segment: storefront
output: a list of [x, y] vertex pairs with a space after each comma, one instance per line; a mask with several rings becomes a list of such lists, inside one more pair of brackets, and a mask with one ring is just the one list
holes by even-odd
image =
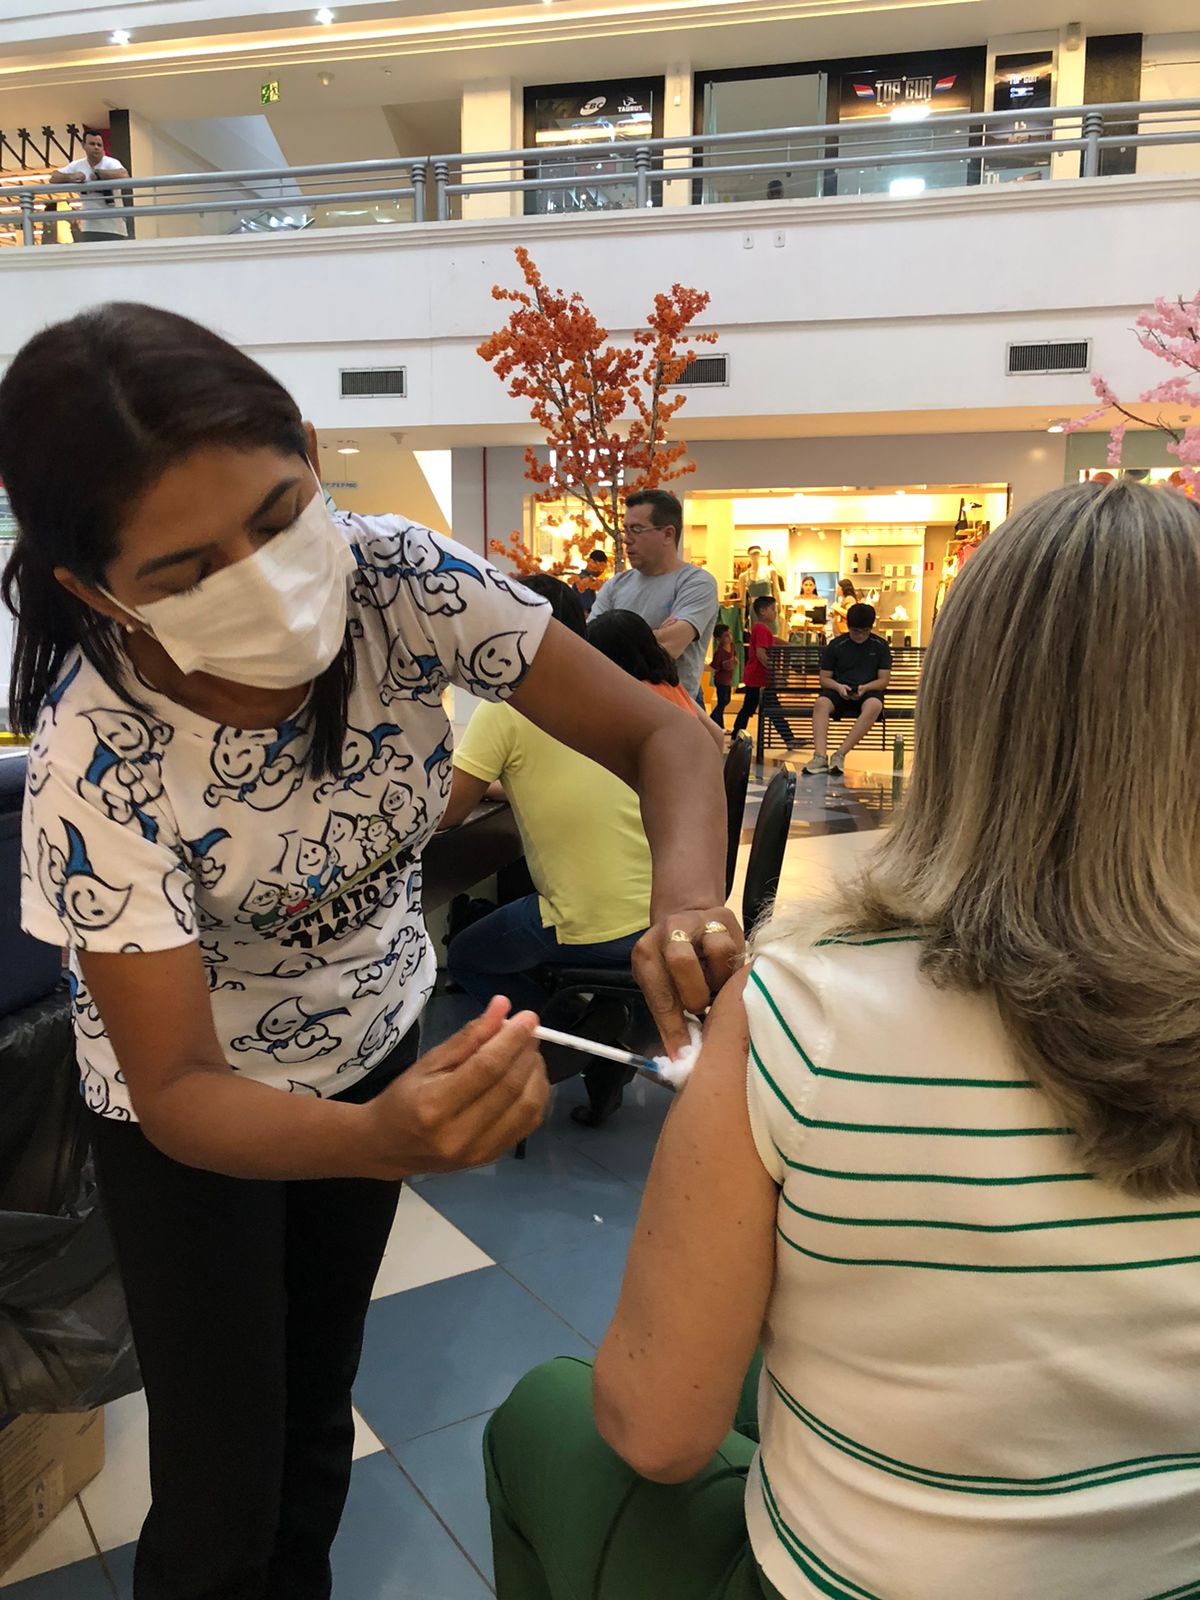
[[530, 87], [525, 90], [525, 147], [548, 152], [526, 168], [527, 179], [551, 180], [545, 188], [526, 191], [525, 209], [528, 214], [630, 209], [636, 204], [635, 165], [631, 149], [629, 157], [555, 156], [555, 150], [594, 144], [631, 143], [661, 137], [664, 84], [662, 77]]
[[[697, 76], [695, 132], [712, 134], [837, 125], [839, 131], [818, 144], [785, 139], [710, 155], [705, 163], [718, 170], [700, 184], [697, 199], [706, 203], [807, 198], [833, 194], [908, 193], [980, 183], [983, 167], [982, 159], [917, 160], [917, 153], [929, 147], [930, 130], [921, 125], [939, 114], [984, 110], [987, 52], [980, 48], [859, 57], [762, 68], [725, 69]], [[721, 173], [720, 167], [739, 165], [753, 158], [777, 165], [772, 175]], [[871, 167], [871, 156], [901, 153], [911, 144], [914, 161]], [[894, 125], [884, 142], [878, 130], [855, 130], [854, 123], [886, 118]], [[855, 165], [825, 168], [817, 163], [836, 157], [855, 157]]]
[[[778, 632], [799, 642], [816, 641], [835, 629], [834, 610], [843, 578], [853, 584], [855, 597], [876, 606], [879, 630], [896, 646], [926, 644], [944, 596], [969, 555], [1008, 512], [1008, 485], [992, 483], [954, 486], [915, 485], [869, 489], [842, 486], [810, 489], [702, 490], [685, 498], [684, 551], [688, 560], [713, 572], [724, 607], [745, 617], [750, 600], [766, 586], [780, 597]], [[579, 564], [565, 541], [579, 526], [560, 504], [529, 504], [530, 547], [545, 566]], [[803, 599], [806, 577], [814, 578], [816, 595]], [[581, 524], [589, 537], [599, 531], [594, 519]]]

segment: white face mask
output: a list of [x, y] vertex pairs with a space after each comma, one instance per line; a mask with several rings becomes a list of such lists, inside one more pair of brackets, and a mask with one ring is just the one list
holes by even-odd
[[319, 488], [297, 519], [254, 554], [213, 573], [188, 593], [169, 596], [136, 609], [121, 606], [145, 625], [182, 673], [204, 672], [240, 684], [267, 689], [295, 688], [321, 675], [342, 648], [347, 619], [347, 577], [356, 569], [352, 549], [335, 527]]

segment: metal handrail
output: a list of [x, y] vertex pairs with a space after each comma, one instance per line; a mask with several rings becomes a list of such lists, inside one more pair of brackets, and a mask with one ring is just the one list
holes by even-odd
[[[78, 194], [83, 208], [53, 214], [73, 222], [119, 219], [305, 208], [370, 200], [412, 200], [414, 221], [427, 220], [427, 189], [433, 184], [435, 219], [448, 221], [454, 197], [567, 189], [580, 183], [578, 176], [524, 175], [530, 165], [576, 159], [621, 162], [622, 170], [587, 174], [588, 188], [633, 183], [635, 206], [650, 206], [656, 186], [700, 179], [996, 159], [1007, 151], [1029, 157], [1079, 152], [1081, 177], [1098, 177], [1104, 149], [1200, 143], [1200, 131], [1192, 125], [1200, 114], [1200, 99], [1043, 108], [1002, 112], [935, 112], [921, 126], [922, 141], [911, 143], [914, 125], [885, 116], [799, 127], [603, 141], [491, 151], [217, 172], [178, 173], [154, 177], [100, 178], [79, 183], [0, 185], [0, 210], [20, 214], [24, 243], [32, 245], [39, 216], [34, 207], [36, 197]], [[711, 163], [713, 156], [774, 146], [823, 144], [829, 147], [821, 154]], [[407, 184], [312, 193], [297, 186], [310, 180], [385, 178], [407, 176]], [[221, 191], [273, 184], [288, 185], [288, 192], [208, 197]], [[124, 206], [88, 205], [98, 191], [122, 195]], [[1013, 143], [1006, 135], [1032, 125], [1038, 136]], [[179, 200], [163, 202], [154, 197], [157, 190], [185, 192]], [[837, 144], [850, 133], [859, 148], [843, 155]], [[488, 168], [506, 168], [508, 175], [483, 177]], [[1126, 122], [1133, 128], [1115, 133], [1107, 129]]]
[[[443, 163], [454, 165], [516, 163], [590, 155], [600, 152], [644, 150], [655, 152], [684, 147], [720, 147], [769, 139], [801, 142], [876, 131], [896, 134], [899, 128], [911, 128], [915, 125], [883, 117], [817, 125], [711, 134], [683, 134], [650, 139], [594, 141], [572, 146], [535, 146], [507, 151], [451, 153], [429, 157], [431, 166]], [[978, 112], [937, 112], [919, 126], [933, 130], [961, 125], [984, 129], [1036, 122], [1080, 121], [1090, 113], [1111, 120], [1135, 114], [1138, 119], [1148, 114], [1169, 113], [1183, 117], [1200, 113], [1200, 99], [1151, 102], [1124, 102], [1102, 105], [1040, 108], [1034, 111]], [[911, 159], [920, 159], [920, 149], [911, 150]]]

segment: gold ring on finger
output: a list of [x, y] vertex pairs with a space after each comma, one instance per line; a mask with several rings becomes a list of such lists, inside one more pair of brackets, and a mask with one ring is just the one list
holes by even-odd
[[691, 935], [682, 929], [674, 929], [669, 935], [669, 942], [684, 943], [691, 943]]
[[705, 923], [703, 930], [704, 934], [724, 934], [728, 932], [727, 927], [721, 922], [716, 920], [712, 920]]

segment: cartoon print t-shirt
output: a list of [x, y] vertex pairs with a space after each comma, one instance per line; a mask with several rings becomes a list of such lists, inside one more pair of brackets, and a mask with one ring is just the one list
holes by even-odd
[[451, 778], [451, 735], [441, 696], [451, 682], [486, 700], [507, 700], [527, 671], [551, 617], [548, 604], [457, 544], [403, 519], [336, 514], [355, 552], [356, 570], [349, 578], [349, 615], [357, 666], [340, 778], [317, 782], [304, 769], [312, 731], [307, 704], [278, 729], [246, 731], [218, 726], [130, 679], [140, 711], [123, 702], [81, 656], [70, 658], [43, 711], [30, 753], [23, 833], [22, 925], [35, 938], [72, 947], [71, 985], [83, 1089], [89, 1107], [108, 1118], [131, 1119], [129, 1095], [73, 952], [156, 951], [198, 940], [208, 976], [217, 1033], [233, 1069], [290, 1092], [332, 1095], [349, 1088], [394, 1048], [415, 1023], [433, 985], [436, 965], [422, 918], [420, 853], [445, 809]]

